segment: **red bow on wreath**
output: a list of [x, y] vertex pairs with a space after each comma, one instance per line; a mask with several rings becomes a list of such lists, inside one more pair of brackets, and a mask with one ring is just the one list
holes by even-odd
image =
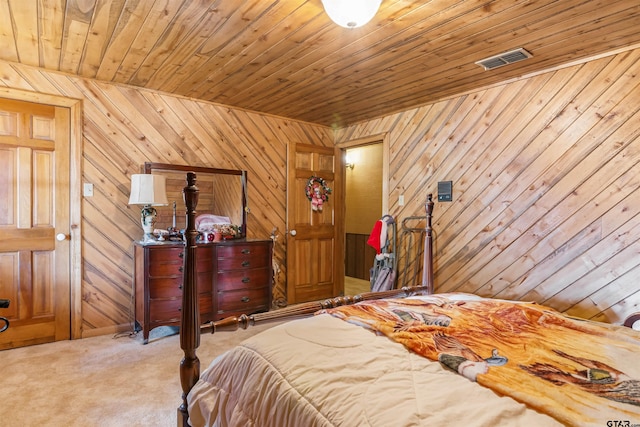
[[314, 211], [322, 211], [322, 207], [324, 202], [328, 201], [328, 196], [331, 192], [331, 188], [328, 187], [324, 179], [314, 175], [310, 177], [305, 188], [305, 193], [307, 197], [311, 202], [313, 212]]

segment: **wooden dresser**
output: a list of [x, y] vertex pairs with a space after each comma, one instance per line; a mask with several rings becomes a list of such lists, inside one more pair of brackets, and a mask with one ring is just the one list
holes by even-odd
[[214, 316], [216, 320], [231, 316], [254, 313], [269, 310], [271, 304], [272, 262], [273, 240], [250, 240], [248, 241], [227, 241], [214, 244], [214, 256], [213, 260], [214, 278]]
[[[272, 240], [236, 240], [214, 243], [197, 245], [197, 281], [199, 297], [200, 322], [216, 320], [232, 315], [269, 310], [271, 301], [272, 268], [271, 264], [272, 248], [273, 244]], [[148, 343], [149, 331], [159, 326], [179, 326], [181, 319], [180, 311], [182, 299], [184, 245], [182, 243], [144, 244], [136, 241], [134, 248], [135, 313], [136, 330], [142, 330], [144, 343]]]

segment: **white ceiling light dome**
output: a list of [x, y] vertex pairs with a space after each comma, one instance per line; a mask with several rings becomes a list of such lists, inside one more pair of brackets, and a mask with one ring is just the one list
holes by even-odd
[[367, 23], [374, 17], [378, 10], [382, 0], [321, 0], [327, 15], [337, 24], [346, 28], [355, 28], [363, 26]]

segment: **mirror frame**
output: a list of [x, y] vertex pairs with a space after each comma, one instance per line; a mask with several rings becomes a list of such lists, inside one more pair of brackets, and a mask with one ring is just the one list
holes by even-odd
[[246, 238], [247, 234], [247, 218], [248, 214], [247, 199], [247, 170], [242, 170], [222, 169], [214, 168], [172, 164], [151, 162], [145, 162], [144, 167], [144, 173], [149, 174], [156, 170], [184, 172], [185, 174], [185, 183], [186, 181], [186, 173], [191, 172], [196, 173], [196, 185], [197, 183], [197, 173], [208, 174], [214, 174], [235, 175], [240, 176], [242, 188], [242, 198], [241, 202], [242, 214], [242, 221], [239, 238]]

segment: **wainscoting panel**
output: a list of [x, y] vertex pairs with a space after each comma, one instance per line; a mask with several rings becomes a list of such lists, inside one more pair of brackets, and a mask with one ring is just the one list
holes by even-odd
[[370, 280], [370, 270], [374, 264], [376, 253], [375, 249], [366, 243], [370, 235], [351, 233], [346, 233], [345, 262], [345, 275], [348, 276], [365, 280]]

